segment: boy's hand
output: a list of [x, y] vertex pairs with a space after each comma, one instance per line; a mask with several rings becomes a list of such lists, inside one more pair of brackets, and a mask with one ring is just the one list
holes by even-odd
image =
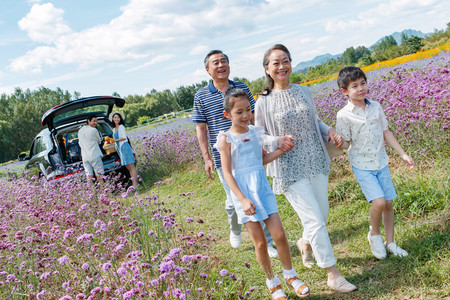
[[244, 200], [240, 200], [241, 205], [245, 214], [250, 216], [256, 214], [256, 208], [253, 202], [247, 198], [242, 199]]
[[405, 154], [400, 158], [402, 158], [404, 162], [408, 165], [408, 170], [412, 170], [414, 167], [414, 162], [412, 158], [406, 154]]
[[336, 146], [337, 147], [341, 147], [343, 142], [343, 140], [342, 136], [335, 131], [334, 128], [330, 127], [330, 129], [328, 131], [328, 139], [332, 141]]

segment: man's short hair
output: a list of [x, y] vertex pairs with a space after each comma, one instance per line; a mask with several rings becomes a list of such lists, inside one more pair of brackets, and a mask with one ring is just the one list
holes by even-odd
[[218, 54], [222, 54], [225, 58], [227, 61], [227, 63], [229, 63], [229, 59], [227, 55], [225, 54], [220, 50], [211, 50], [206, 56], [204, 60], [205, 69], [206, 68], [208, 68], [209, 64], [209, 58], [211, 55]]
[[347, 89], [348, 86], [351, 81], [355, 81], [360, 78], [364, 78], [365, 82], [367, 79], [365, 74], [360, 68], [352, 66], [348, 66], [340, 70], [339, 75], [338, 73], [337, 83], [339, 88]]
[[91, 122], [93, 118], [97, 118], [97, 116], [95, 115], [88, 115], [87, 119], [90, 123]]

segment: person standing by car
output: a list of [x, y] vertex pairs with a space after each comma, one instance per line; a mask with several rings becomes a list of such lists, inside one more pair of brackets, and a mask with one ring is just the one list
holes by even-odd
[[[207, 73], [213, 78], [209, 85], [202, 88], [195, 94], [194, 101], [192, 119], [196, 126], [197, 136], [205, 164], [205, 171], [208, 177], [212, 180], [214, 179], [211, 173], [216, 169], [217, 173], [226, 193], [226, 197], [225, 206], [230, 226], [230, 243], [233, 248], [238, 248], [241, 243], [241, 225], [238, 224], [238, 219], [232, 199], [230, 189], [225, 181], [221, 165], [220, 153], [213, 146], [216, 142], [219, 131], [227, 131], [231, 126], [231, 121], [228, 119], [224, 119], [223, 110], [223, 102], [226, 91], [230, 86], [242, 89], [248, 94], [253, 112], [255, 103], [254, 99], [249, 89], [244, 83], [236, 81], [229, 80], [230, 69], [228, 56], [224, 54], [221, 50], [211, 50], [206, 56], [204, 60], [204, 65]], [[276, 250], [272, 245], [272, 238], [263, 221], [262, 224], [268, 243], [268, 252], [270, 257], [275, 257], [279, 255]], [[208, 140], [212, 150], [213, 162], [209, 153]]]
[[81, 152], [83, 164], [87, 178], [90, 181], [94, 179], [94, 173], [96, 177], [98, 182], [103, 183], [102, 175], [104, 174], [104, 170], [102, 158], [103, 155], [99, 146], [102, 140], [98, 131], [96, 128], [97, 124], [97, 117], [90, 115], [87, 119], [87, 124], [81, 128], [78, 132], [79, 145], [81, 149]]
[[114, 128], [113, 137], [110, 142], [114, 143], [121, 160], [121, 165], [126, 167], [130, 174], [132, 181], [133, 187], [136, 189], [138, 186], [138, 176], [135, 161], [134, 155], [131, 147], [128, 141], [124, 124], [124, 115], [117, 110], [109, 115], [109, 120], [114, 123]]

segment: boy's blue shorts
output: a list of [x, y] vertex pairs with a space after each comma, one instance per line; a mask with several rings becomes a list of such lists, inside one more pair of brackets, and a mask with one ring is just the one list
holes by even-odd
[[384, 197], [387, 200], [393, 200], [397, 195], [391, 177], [389, 167], [387, 166], [382, 169], [378, 170], [363, 170], [356, 168], [352, 166], [352, 169], [358, 181], [365, 196], [369, 203], [376, 199]]

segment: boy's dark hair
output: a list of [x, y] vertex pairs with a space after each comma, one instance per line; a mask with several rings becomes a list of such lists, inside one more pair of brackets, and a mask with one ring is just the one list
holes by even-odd
[[367, 80], [365, 73], [360, 69], [360, 68], [352, 66], [348, 66], [341, 69], [338, 75], [337, 82], [339, 88], [347, 89], [348, 86], [351, 81], [354, 81], [363, 77], [366, 82]]
[[228, 112], [229, 114], [234, 104], [234, 100], [241, 97], [247, 98], [250, 103], [250, 100], [248, 94], [242, 89], [237, 88], [233, 88], [231, 85], [227, 90], [224, 97], [223, 104], [224, 111]]

